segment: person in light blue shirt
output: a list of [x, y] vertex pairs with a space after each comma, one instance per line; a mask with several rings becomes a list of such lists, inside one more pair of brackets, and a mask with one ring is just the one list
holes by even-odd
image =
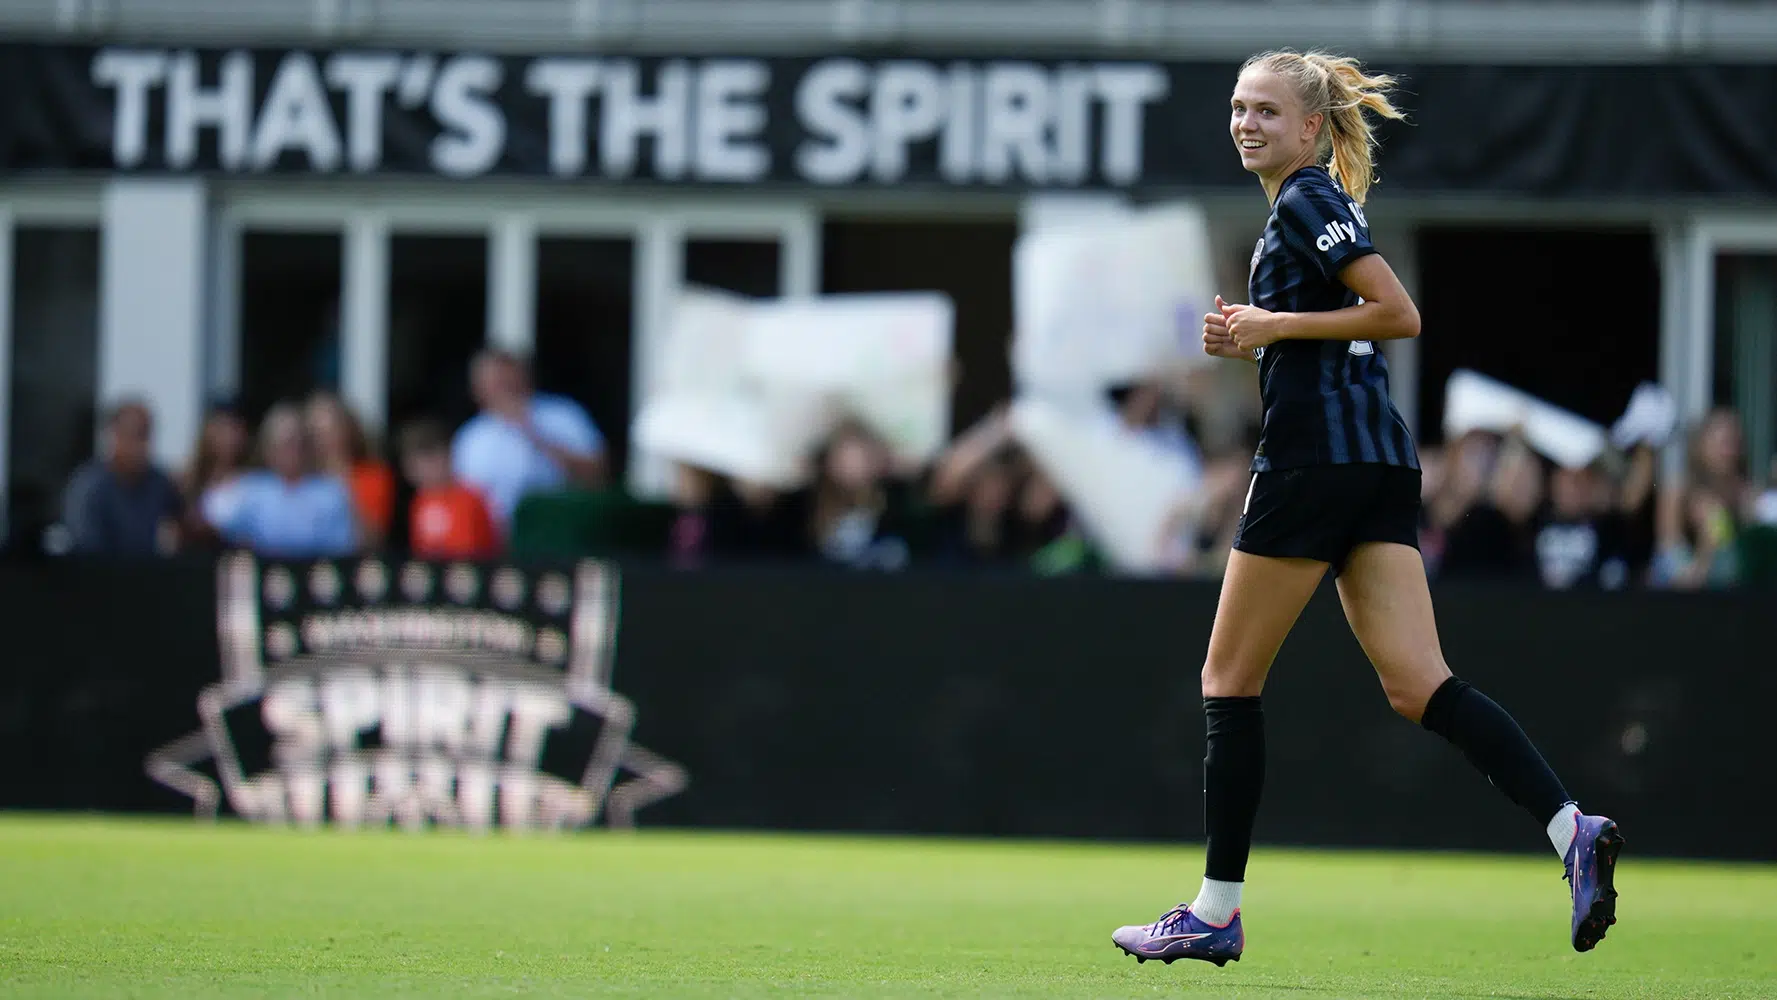
[[260, 555], [281, 558], [339, 557], [349, 555], [357, 549], [357, 532], [349, 490], [339, 478], [314, 474], [301, 412], [292, 405], [273, 406], [261, 423], [260, 442], [266, 468], [243, 476], [223, 488], [228, 494], [205, 506], [212, 525], [229, 544], [247, 548]]
[[595, 424], [577, 402], [565, 397], [533, 392], [525, 363], [510, 353], [490, 349], [477, 355], [470, 368], [471, 390], [481, 411], [457, 432], [452, 447], [453, 470], [457, 478], [482, 493], [501, 532], [509, 531], [512, 515], [524, 495], [576, 487], [597, 488], [603, 484], [606, 470], [604, 440]]

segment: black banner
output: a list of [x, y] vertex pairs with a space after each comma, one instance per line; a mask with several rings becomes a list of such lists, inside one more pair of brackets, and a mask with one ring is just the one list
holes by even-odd
[[[736, 185], [1181, 190], [1251, 186], [1226, 138], [1227, 98], [1237, 69], [1233, 64], [993, 58], [509, 56], [467, 52], [146, 48], [0, 45], [0, 172], [74, 170], [328, 175], [533, 176], [582, 181]], [[1381, 66], [1402, 77], [1413, 125], [1382, 128], [1384, 190], [1592, 197], [1668, 195], [1772, 196], [1777, 190], [1777, 66], [1455, 66]]]
[[[1201, 838], [1203, 728], [1198, 677], [1217, 597], [1211, 584], [729, 570], [692, 573], [625, 567], [613, 684], [634, 707], [633, 738], [689, 775], [684, 791], [639, 809], [639, 825], [1178, 840]], [[1777, 859], [1772, 823], [1777, 781], [1767, 707], [1776, 700], [1768, 594], [1546, 593], [1530, 589], [1450, 586], [1438, 590], [1442, 642], [1454, 669], [1513, 711], [1584, 806], [1621, 820], [1638, 853]], [[0, 567], [0, 755], [9, 763], [0, 808], [186, 811], [192, 803], [145, 774], [143, 757], [201, 726], [199, 696], [231, 672], [218, 648], [217, 611], [231, 606], [227, 573], [202, 563], [61, 564]], [[1447, 744], [1391, 712], [1327, 585], [1285, 645], [1266, 691], [1269, 774], [1257, 835], [1266, 843], [1547, 850], [1542, 832]], [[362, 753], [373, 713], [395, 734], [389, 714], [364, 711], [373, 691], [357, 683], [336, 696]], [[438, 712], [428, 730], [475, 732], [458, 713]], [[386, 649], [374, 700], [389, 702]]]

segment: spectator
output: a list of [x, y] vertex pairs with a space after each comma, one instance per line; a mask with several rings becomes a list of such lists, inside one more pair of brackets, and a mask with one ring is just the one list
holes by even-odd
[[1002, 404], [955, 441], [935, 465], [929, 487], [930, 502], [947, 513], [943, 544], [948, 555], [968, 563], [994, 563], [1030, 553], [1021, 553], [1013, 532], [1013, 504], [1022, 483], [1019, 452], [1011, 433], [1008, 407]]
[[356, 532], [350, 495], [344, 482], [335, 477], [315, 473], [301, 409], [283, 403], [270, 409], [260, 427], [260, 443], [265, 469], [244, 475], [236, 486], [237, 498], [212, 524], [225, 541], [268, 557], [301, 558], [350, 555], [356, 548]]
[[389, 466], [373, 455], [361, 422], [336, 394], [323, 391], [311, 395], [305, 410], [307, 432], [313, 444], [319, 470], [346, 483], [351, 493], [364, 548], [380, 548], [387, 538], [395, 506], [395, 478]]
[[189, 535], [200, 535], [209, 532], [207, 519], [213, 511], [217, 520], [223, 518], [225, 506], [234, 500], [232, 488], [247, 468], [249, 435], [246, 423], [232, 403], [218, 402], [212, 406], [206, 415], [193, 451], [193, 459], [182, 477], [181, 490], [186, 502], [186, 527]]
[[683, 463], [676, 465], [673, 497], [676, 513], [668, 535], [668, 560], [676, 567], [687, 568], [699, 565], [712, 554], [711, 507], [716, 491], [718, 476], [709, 470]]
[[1489, 579], [1530, 579], [1534, 573], [1533, 544], [1533, 520], [1544, 496], [1542, 460], [1532, 452], [1520, 434], [1511, 433], [1495, 447], [1489, 437], [1479, 434], [1466, 435], [1448, 460], [1443, 492], [1434, 505], [1433, 520], [1444, 532], [1440, 575], [1446, 578]]
[[847, 422], [836, 431], [816, 460], [816, 482], [809, 499], [808, 530], [818, 553], [827, 561], [855, 568], [897, 570], [905, 567], [910, 557], [910, 547], [902, 529], [911, 504], [907, 484], [890, 479], [892, 460], [885, 445], [860, 425]]
[[1537, 527], [1533, 549], [1538, 573], [1545, 587], [1560, 590], [1583, 588], [1621, 589], [1629, 583], [1628, 524], [1609, 477], [1595, 464], [1578, 468], [1557, 467], [1549, 474], [1549, 504]]
[[605, 476], [604, 442], [597, 427], [577, 403], [564, 397], [533, 392], [525, 365], [516, 357], [502, 351], [486, 350], [473, 359], [470, 371], [471, 389], [480, 412], [458, 431], [452, 450], [453, 466], [457, 479], [481, 491], [502, 533], [506, 532], [520, 500], [527, 494], [555, 490], [571, 484], [587, 488], [601, 487]]
[[1204, 458], [1189, 428], [1186, 414], [1174, 405], [1160, 385], [1153, 383], [1140, 383], [1113, 388], [1109, 394], [1124, 427], [1167, 452], [1179, 455], [1194, 475], [1203, 474]]
[[401, 432], [399, 449], [404, 473], [417, 492], [410, 509], [411, 551], [417, 557], [432, 559], [481, 559], [495, 555], [499, 547], [499, 538], [486, 504], [478, 492], [452, 478], [450, 440], [444, 427], [435, 421], [421, 420], [406, 425]]
[[119, 556], [144, 556], [173, 553], [178, 545], [178, 524], [183, 506], [178, 489], [170, 478], [151, 462], [152, 416], [146, 404], [132, 400], [117, 404], [106, 417], [101, 458], [92, 459], [77, 470], [65, 491], [63, 521], [71, 537], [71, 548], [76, 553]]
[[1737, 576], [1735, 541], [1741, 528], [1754, 512], [1755, 494], [1746, 476], [1743, 437], [1738, 417], [1730, 410], [1719, 409], [1711, 413], [1693, 434], [1688, 451], [1689, 468], [1686, 482], [1670, 485], [1661, 495], [1657, 512], [1657, 538], [1651, 583], [1680, 590], [1732, 586]]

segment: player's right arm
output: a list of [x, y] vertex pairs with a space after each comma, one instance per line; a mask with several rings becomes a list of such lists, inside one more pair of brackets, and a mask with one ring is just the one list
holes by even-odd
[[1218, 295], [1216, 299], [1217, 312], [1204, 315], [1204, 351], [1211, 356], [1257, 363], [1257, 359], [1252, 352], [1243, 350], [1235, 346], [1227, 326], [1227, 317], [1223, 314], [1224, 300]]

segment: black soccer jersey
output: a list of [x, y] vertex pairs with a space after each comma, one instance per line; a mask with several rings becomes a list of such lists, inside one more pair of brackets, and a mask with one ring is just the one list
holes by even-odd
[[[1372, 463], [1418, 468], [1416, 449], [1405, 422], [1390, 400], [1386, 360], [1371, 341], [1281, 340], [1261, 350], [1259, 360], [1263, 413], [1262, 437], [1251, 468], [1254, 472], [1327, 464]], [[1286, 178], [1251, 263], [1248, 294], [1252, 304], [1273, 312], [1330, 311], [1359, 304], [1360, 298], [1336, 277], [1346, 265], [1374, 251], [1363, 212], [1323, 167], [1307, 167]]]

